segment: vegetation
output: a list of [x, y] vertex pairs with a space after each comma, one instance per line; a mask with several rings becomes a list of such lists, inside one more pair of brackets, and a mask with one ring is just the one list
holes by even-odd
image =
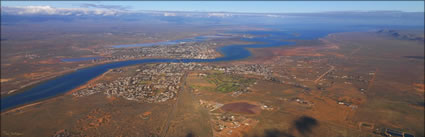
[[216, 87], [214, 91], [223, 93], [227, 93], [239, 90], [248, 86], [254, 82], [255, 80], [250, 78], [246, 78], [239, 76], [235, 75], [231, 75], [225, 74], [221, 72], [213, 72], [209, 74], [203, 78], [210, 83], [215, 85]]

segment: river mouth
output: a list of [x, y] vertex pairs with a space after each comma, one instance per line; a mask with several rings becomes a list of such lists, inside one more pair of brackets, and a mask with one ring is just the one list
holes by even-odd
[[259, 114], [261, 110], [261, 108], [257, 105], [252, 104], [247, 102], [235, 102], [233, 103], [229, 103], [222, 106], [221, 108], [223, 111], [235, 113], [244, 114]]

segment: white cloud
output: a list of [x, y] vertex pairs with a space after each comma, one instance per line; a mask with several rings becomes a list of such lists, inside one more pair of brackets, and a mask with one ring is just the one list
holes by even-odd
[[279, 15], [270, 14], [266, 15], [267, 17], [278, 18], [284, 18], [286, 16], [283, 15]]
[[95, 15], [112, 16], [117, 15], [121, 13], [123, 13], [123, 11], [114, 9], [107, 9], [87, 8], [57, 8], [49, 6], [15, 6], [17, 7], [2, 6], [1, 9], [2, 14], [7, 14], [28, 15]]
[[164, 12], [166, 13], [163, 13], [164, 16], [176, 16], [176, 13]]
[[208, 16], [212, 16], [221, 17], [227, 17], [232, 16], [232, 14], [226, 13], [208, 13]]

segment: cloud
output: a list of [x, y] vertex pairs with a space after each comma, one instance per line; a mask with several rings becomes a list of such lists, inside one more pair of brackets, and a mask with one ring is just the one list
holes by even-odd
[[78, 16], [83, 15], [95, 15], [110, 16], [114, 16], [124, 12], [120, 10], [105, 9], [101, 9], [81, 8], [57, 8], [49, 6], [18, 6], [14, 7], [6, 6], [2, 6], [1, 9], [1, 13], [3, 14], [24, 15], [74, 15]]
[[232, 14], [226, 13], [208, 13], [209, 18], [210, 17], [212, 16], [219, 17], [225, 17], [234, 16]]
[[176, 13], [165, 12], [164, 11], [163, 16], [176, 16]]
[[108, 9], [121, 10], [125, 11], [129, 9], [131, 7], [126, 6], [116, 5], [109, 5], [95, 4], [91, 4], [85, 3], [87, 4], [82, 4], [79, 6], [86, 8], [95, 8]]

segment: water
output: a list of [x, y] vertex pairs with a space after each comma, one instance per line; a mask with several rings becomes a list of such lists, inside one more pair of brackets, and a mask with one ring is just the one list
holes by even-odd
[[[218, 52], [222, 53], [223, 56], [218, 58], [212, 59], [147, 59], [123, 61], [104, 64], [86, 68], [80, 69], [74, 72], [49, 80], [42, 83], [38, 85], [33, 88], [27, 90], [13, 95], [1, 98], [1, 111], [37, 101], [48, 98], [63, 94], [73, 89], [86, 83], [90, 80], [104, 73], [110, 69], [133, 65], [137, 64], [148, 63], [162, 63], [181, 62], [185, 63], [194, 62], [209, 62], [232, 61], [237, 60], [244, 59], [251, 56], [251, 52], [245, 48], [261, 48], [281, 46], [286, 46], [291, 45], [296, 43], [290, 42], [282, 41], [283, 38], [290, 36], [291, 33], [287, 33], [268, 31], [271, 35], [263, 37], [247, 38], [243, 38], [244, 41], [256, 42], [256, 44], [244, 45], [234, 45], [224, 46], [217, 49]], [[256, 35], [256, 33], [266, 33], [264, 32], [252, 31], [254, 32], [245, 32], [252, 35]], [[310, 36], [309, 34], [302, 34], [305, 36]], [[311, 36], [317, 36], [315, 34], [311, 34]]]

